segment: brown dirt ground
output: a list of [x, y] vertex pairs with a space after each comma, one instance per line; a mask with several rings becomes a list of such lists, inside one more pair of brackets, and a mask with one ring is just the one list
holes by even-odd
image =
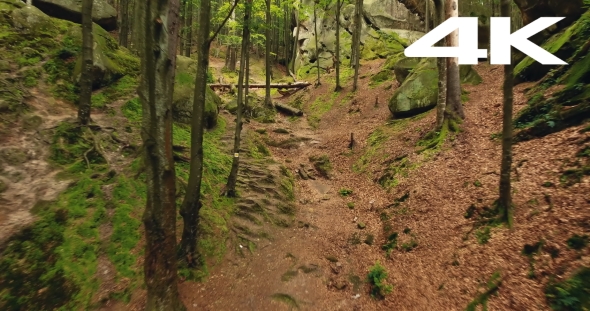
[[[464, 86], [471, 93], [465, 106], [466, 116], [461, 133], [429, 161], [414, 153], [416, 140], [434, 127], [435, 111], [401, 129], [385, 142], [386, 159], [408, 154], [412, 161], [422, 163], [388, 193], [372, 180], [383, 170], [383, 164], [375, 160], [369, 164], [368, 173], [359, 174], [352, 171], [352, 166], [364, 152], [369, 134], [389, 120], [390, 116], [385, 100], [395, 89], [386, 90], [383, 86], [369, 88], [367, 79], [360, 79], [360, 89], [349, 103], [344, 100], [350, 86], [340, 95], [329, 112], [324, 115], [317, 130], [312, 129], [305, 118], [292, 121], [282, 115], [274, 125], [248, 123], [249, 128], [268, 128], [271, 138], [273, 128], [286, 128], [295, 135], [313, 138], [296, 149], [270, 148], [276, 160], [285, 164], [295, 174], [301, 163], [309, 163], [309, 155], [328, 154], [334, 169], [332, 179], [297, 180], [298, 227], [278, 230], [272, 239], [259, 247], [249, 258], [238, 258], [231, 255], [213, 270], [205, 283], [184, 282], [180, 286], [182, 298], [189, 310], [287, 310], [297, 308], [303, 310], [462, 310], [481, 292], [493, 272], [499, 270], [504, 280], [497, 294], [489, 299], [489, 310], [548, 310], [543, 291], [549, 275], [556, 274], [558, 279], [565, 277], [578, 266], [590, 264], [588, 249], [578, 252], [568, 249], [564, 242], [574, 233], [588, 233], [590, 220], [590, 181], [587, 176], [579, 183], [567, 188], [559, 185], [559, 177], [567, 160], [573, 160], [587, 134], [579, 134], [580, 127], [575, 127], [538, 139], [518, 144], [514, 148], [514, 164], [521, 164], [514, 179], [515, 227], [513, 233], [503, 227], [494, 227], [488, 244], [479, 245], [472, 233], [467, 240], [463, 238], [472, 229], [473, 221], [464, 218], [465, 211], [472, 203], [479, 207], [491, 204], [497, 197], [501, 148], [499, 142], [489, 137], [501, 130], [501, 96], [502, 67], [479, 64], [476, 69], [485, 81], [478, 86]], [[385, 240], [380, 213], [407, 191], [410, 198], [399, 206], [407, 212], [397, 214], [388, 222], [404, 241], [402, 230], [410, 227], [419, 245], [410, 252], [393, 251], [388, 258], [381, 247]], [[387, 282], [394, 285], [394, 291], [383, 300], [371, 299], [366, 281], [368, 269], [379, 260], [390, 273]], [[560, 250], [559, 257], [552, 259], [544, 250], [535, 256], [536, 279], [527, 278], [529, 260], [520, 253], [525, 244], [533, 244], [541, 239]], [[333, 85], [325, 82], [321, 87], [306, 91], [306, 108], [318, 96], [332, 92]], [[363, 64], [361, 76], [369, 76], [378, 72], [382, 61], [378, 60]], [[515, 89], [515, 111], [525, 107], [523, 91], [527, 84]], [[361, 241], [369, 234], [376, 236], [373, 245], [350, 243], [355, 233], [361, 233]], [[349, 153], [348, 142], [353, 131], [358, 145]], [[352, 195], [344, 198], [337, 193], [342, 188], [353, 189]], [[558, 186], [547, 188], [540, 186], [549, 180]], [[360, 109], [360, 113], [349, 113], [351, 104]], [[356, 221], [366, 223], [366, 229], [358, 230]], [[375, 95], [380, 98], [380, 104], [375, 108]], [[354, 202], [354, 209], [347, 208], [347, 202]], [[544, 198], [550, 194], [551, 208]], [[362, 282], [355, 287], [355, 278]], [[479, 180], [481, 187], [473, 186]]]

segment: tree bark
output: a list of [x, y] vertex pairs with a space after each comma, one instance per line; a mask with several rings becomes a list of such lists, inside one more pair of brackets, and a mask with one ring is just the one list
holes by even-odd
[[[447, 95], [445, 113], [445, 118], [449, 119], [449, 121], [457, 122], [461, 122], [465, 117], [462, 103], [461, 102], [461, 94], [460, 73], [458, 61], [458, 57], [454, 57], [450, 58], [447, 58]], [[458, 17], [458, 0], [446, 0], [446, 6], [447, 18]], [[456, 29], [447, 37], [447, 45], [450, 47], [457, 47], [459, 43], [458, 38], [458, 30]]]
[[356, 0], [355, 13], [354, 21], [356, 37], [355, 35], [355, 42], [353, 43], [355, 47], [354, 54], [355, 54], [354, 61], [354, 68], [355, 74], [354, 72], [353, 92], [357, 90], [360, 61], [360, 46], [362, 26], [361, 14], [363, 5], [363, 0]]
[[[186, 23], [186, 5], [189, 0], [179, 0], [181, 1], [180, 14], [180, 18], [179, 23], [180, 21], [179, 32], [179, 50], [178, 54], [182, 56], [183, 56], [184, 51], [185, 47], [185, 37], [186, 29], [185, 31]], [[141, 1], [143, 0], [138, 0]]]
[[299, 49], [299, 34], [300, 30], [299, 19], [299, 12], [298, 8], [295, 8], [294, 11], [295, 20], [296, 24], [296, 30], [295, 39], [293, 45], [293, 55], [291, 60], [292, 64], [292, 71], [295, 76], [297, 76], [296, 69], [296, 61]]
[[430, 0], [426, 0], [425, 3], [425, 16], [424, 20], [425, 28], [425, 33], [428, 33], [429, 31], [429, 12]]
[[[265, 37], [266, 35], [265, 49], [266, 47], [265, 54], [265, 81], [267, 86], [265, 90], [265, 98], [264, 105], [267, 107], [272, 107], [272, 104], [270, 92], [270, 88], [269, 86], [271, 82], [271, 39], [271, 26], [270, 28], [271, 20], [271, 0], [266, 0], [266, 23], [265, 27], [266, 32]], [[244, 57], [244, 53], [242, 53], [242, 57]]]
[[[499, 207], [503, 213], [502, 215], [508, 224], [509, 228], [513, 228], [513, 208], [511, 192], [511, 176], [512, 154], [513, 125], [512, 121], [513, 109], [513, 64], [504, 65], [504, 75], [503, 94], [504, 98], [503, 109], [503, 121], [502, 144], [502, 156], [500, 177], [499, 190]], [[502, 0], [500, 9], [501, 15], [507, 17], [511, 16], [511, 4], [510, 0]]]
[[147, 290], [146, 310], [186, 310], [179, 298], [177, 283], [176, 238], [176, 205], [175, 201], [176, 181], [172, 148], [172, 102], [178, 34], [179, 8], [179, 0], [146, 0], [137, 2], [138, 9], [139, 31], [141, 58], [141, 81], [138, 89], [139, 97], [142, 107], [142, 135], [146, 168], [147, 200], [143, 218], [146, 239], [144, 269], [144, 274]]
[[335, 92], [338, 92], [342, 90], [342, 88], [340, 84], [340, 37], [340, 17], [341, 1], [343, 4], [343, 0], [336, 0], [336, 40], [335, 63], [335, 69], [336, 81]]
[[247, 0], [244, 16], [244, 22], [242, 44], [240, 66], [238, 80], [237, 115], [236, 120], [234, 142], [234, 150], [233, 148], [234, 155], [231, 169], [226, 186], [226, 195], [229, 197], [234, 197], [237, 195], [236, 190], [237, 177], [239, 168], [239, 153], [241, 137], [243, 105], [244, 80], [246, 57], [249, 43], [250, 35], [249, 27], [251, 10], [252, 8], [252, 0]]
[[186, 40], [184, 56], [189, 57], [190, 57], [191, 53], [192, 41], [193, 16], [193, 5], [192, 0], [187, 0], [187, 7], [186, 11], [185, 11], [187, 15], [185, 28], [186, 28], [185, 36], [186, 36], [185, 40]]
[[86, 125], [90, 122], [91, 104], [92, 89], [93, 79], [92, 75], [93, 59], [93, 47], [92, 18], [93, 0], [84, 0], [82, 4], [82, 52], [83, 66], [80, 78], [80, 92], [78, 114], [78, 120], [82, 125]]
[[124, 47], [129, 47], [128, 45], [129, 29], [129, 0], [121, 0], [120, 5], [121, 26], [119, 32], [119, 44]]
[[317, 86], [321, 85], [320, 76], [320, 55], [318, 43], [317, 21], [317, 13], [316, 15], [317, 8], [316, 10], [317, 3], [318, 2], [314, 1], [313, 12], [314, 16], [314, 30], [315, 46], [316, 52], [315, 50], [316, 55], [317, 75], [317, 79], [316, 86]]
[[[438, 88], [437, 109], [437, 113], [436, 124], [437, 128], [441, 128], [443, 125], [445, 117], [446, 102], [447, 88], [447, 62], [446, 58], [437, 58], [438, 80]], [[445, 18], [444, 5], [444, 0], [434, 0], [435, 8], [435, 12], [439, 13], [435, 17], [435, 25], [439, 25], [443, 22]], [[446, 38], [443, 38], [438, 44], [438, 46], [446, 46]]]
[[188, 267], [195, 267], [201, 264], [203, 259], [199, 253], [197, 248], [197, 244], [199, 221], [199, 213], [202, 206], [201, 199], [201, 189], [203, 169], [203, 126], [205, 110], [207, 72], [209, 63], [209, 55], [210, 43], [209, 41], [210, 29], [211, 4], [210, 0], [201, 0], [199, 14], [199, 19], [200, 23], [197, 33], [197, 69], [195, 83], [192, 120], [191, 125], [191, 158], [189, 178], [187, 189], [181, 208], [180, 213], [183, 218], [184, 223], [179, 252], [180, 257], [184, 259]]

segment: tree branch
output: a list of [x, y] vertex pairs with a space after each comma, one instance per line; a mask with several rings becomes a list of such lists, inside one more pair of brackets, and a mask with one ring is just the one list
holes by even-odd
[[228, 13], [228, 14], [221, 24], [219, 26], [212, 36], [208, 39], [207, 43], [210, 45], [221, 30], [229, 18], [231, 17], [232, 13], [237, 5], [239, 1], [240, 0], [236, 0]]

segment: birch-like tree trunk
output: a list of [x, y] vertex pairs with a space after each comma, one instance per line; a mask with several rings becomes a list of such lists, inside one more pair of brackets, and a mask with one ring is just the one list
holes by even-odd
[[179, 0], [146, 0], [137, 2], [137, 10], [139, 46], [141, 58], [141, 79], [138, 91], [142, 109], [142, 136], [146, 169], [147, 199], [143, 219], [146, 241], [144, 267], [144, 275], [147, 291], [146, 310], [186, 310], [179, 297], [177, 281], [176, 238], [176, 204], [175, 199], [176, 181], [172, 149], [172, 103], [178, 35], [179, 7]]
[[[448, 121], [459, 122], [465, 118], [463, 107], [461, 100], [461, 94], [460, 71], [457, 57], [447, 58], [447, 95], [445, 113], [445, 118], [450, 119]], [[458, 0], [446, 0], [446, 10], [447, 18], [458, 17]], [[456, 29], [447, 37], [447, 45], [450, 47], [457, 47], [459, 44], [458, 29]]]
[[250, 37], [249, 22], [250, 24], [250, 17], [252, 6], [252, 0], [247, 0], [245, 10], [241, 52], [240, 65], [240, 69], [238, 79], [237, 111], [234, 140], [234, 150], [233, 148], [234, 155], [231, 169], [226, 186], [226, 195], [229, 197], [236, 197], [236, 186], [239, 167], [239, 155], [241, 136], [241, 131], [243, 123], [242, 118], [244, 103], [244, 80], [246, 64], [246, 58], [248, 53], [248, 49]]
[[316, 60], [317, 75], [317, 79], [316, 86], [317, 86], [321, 85], [320, 76], [320, 55], [318, 43], [317, 19], [317, 1], [314, 1], [313, 11], [314, 25], [314, 32]]
[[[267, 107], [273, 107], [272, 103], [270, 91], [271, 75], [271, 42], [272, 44], [271, 35], [271, 0], [266, 0], [266, 23], [265, 28], [266, 32], [265, 34], [266, 38], [265, 47], [265, 82], [267, 86], [265, 89], [265, 98], [264, 105]], [[244, 61], [244, 54], [242, 51], [242, 58], [240, 66], [241, 68]], [[243, 41], [247, 38], [243, 37]], [[246, 23], [246, 20], [243, 21]]]
[[90, 122], [91, 104], [92, 89], [93, 79], [92, 75], [93, 59], [93, 49], [92, 18], [93, 0], [82, 0], [82, 69], [80, 79], [80, 92], [78, 112], [78, 120], [81, 125], [86, 125]]
[[335, 69], [336, 81], [335, 92], [339, 92], [342, 88], [340, 84], [340, 13], [341, 5], [340, 3], [344, 1], [342, 0], [336, 0], [336, 40], [335, 63], [334, 61]]
[[[438, 88], [437, 109], [437, 113], [436, 124], [437, 128], [441, 128], [444, 122], [446, 105], [447, 89], [447, 58], [437, 58], [438, 80]], [[444, 0], [434, 0], [435, 8], [435, 25], [440, 25], [445, 19], [445, 9], [444, 11], [445, 4]], [[446, 38], [444, 38], [439, 42], [438, 46], [446, 46]]]
[[362, 26], [362, 21], [361, 16], [362, 14], [363, 0], [356, 0], [355, 12], [354, 18], [355, 32], [356, 34], [354, 38], [355, 42], [353, 42], [355, 47], [354, 52], [355, 56], [354, 57], [354, 75], [353, 88], [353, 92], [357, 90], [359, 73], [360, 59], [361, 54], [360, 51], [360, 46]]

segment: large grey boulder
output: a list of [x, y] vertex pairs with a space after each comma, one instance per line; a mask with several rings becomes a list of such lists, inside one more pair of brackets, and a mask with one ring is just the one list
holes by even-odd
[[[81, 23], [81, 6], [82, 0], [33, 0], [33, 5], [50, 16], [71, 21], [77, 23]], [[117, 29], [117, 12], [115, 8], [108, 4], [106, 0], [93, 0], [93, 22], [99, 25], [108, 31]]]

